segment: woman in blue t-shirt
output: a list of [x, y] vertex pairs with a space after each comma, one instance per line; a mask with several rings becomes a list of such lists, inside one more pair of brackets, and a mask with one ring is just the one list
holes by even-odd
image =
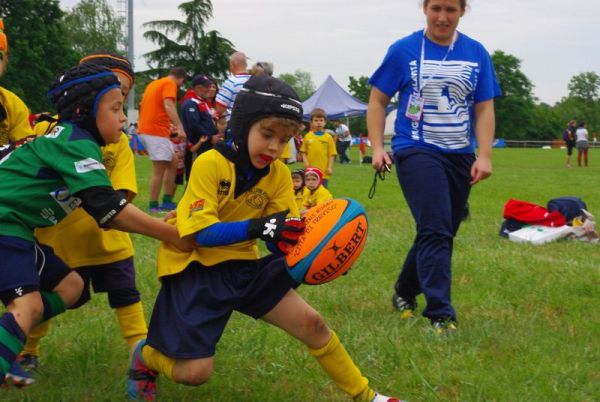
[[[367, 119], [374, 169], [381, 171], [393, 163], [384, 148], [385, 109], [393, 96], [398, 93], [398, 111], [392, 143], [393, 158], [402, 190], [416, 222], [417, 234], [395, 286], [393, 305], [400, 311], [403, 318], [413, 317], [418, 293], [423, 293], [427, 303], [422, 315], [430, 319], [435, 330], [442, 333], [456, 328], [456, 313], [451, 304], [451, 261], [453, 241], [465, 212], [471, 186], [491, 175], [491, 150], [495, 127], [494, 98], [501, 94], [489, 54], [481, 44], [456, 30], [458, 24], [466, 9], [466, 0], [424, 0], [423, 9], [426, 19], [426, 28], [415, 32], [395, 42], [389, 49], [382, 63], [370, 79], [371, 89]], [[474, 155], [475, 143], [479, 148], [478, 157]]]

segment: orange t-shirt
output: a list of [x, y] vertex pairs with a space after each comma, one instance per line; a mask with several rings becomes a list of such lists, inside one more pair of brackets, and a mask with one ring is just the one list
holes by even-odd
[[144, 92], [140, 106], [140, 112], [138, 122], [138, 133], [152, 135], [169, 138], [170, 134], [170, 119], [164, 107], [164, 100], [170, 98], [176, 101], [178, 88], [176, 83], [170, 77], [165, 77], [149, 83]]

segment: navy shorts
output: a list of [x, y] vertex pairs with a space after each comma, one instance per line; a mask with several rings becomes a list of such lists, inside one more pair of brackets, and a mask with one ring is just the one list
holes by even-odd
[[9, 304], [12, 300], [25, 294], [40, 290], [51, 291], [71, 272], [70, 268], [54, 253], [53, 248], [13, 236], [0, 236], [0, 298], [5, 305]]
[[257, 319], [263, 316], [274, 308], [289, 290], [296, 288], [299, 284], [287, 273], [283, 258], [271, 255], [255, 261], [230, 261], [206, 268], [195, 261], [180, 273], [162, 278], [162, 285], [156, 300], [149, 327], [147, 343], [167, 356], [177, 359], [187, 359], [211, 357], [215, 354], [217, 344], [231, 315], [234, 310]]
[[84, 288], [80, 299], [70, 309], [74, 309], [79, 307], [91, 299], [90, 290], [91, 285], [95, 293], [108, 292], [124, 289], [130, 289], [134, 294], [133, 299], [125, 303], [120, 303], [121, 305], [112, 307], [119, 307], [139, 301], [139, 293], [136, 288], [134, 262], [133, 256], [122, 260], [106, 264], [80, 267], [75, 269], [84, 280]]

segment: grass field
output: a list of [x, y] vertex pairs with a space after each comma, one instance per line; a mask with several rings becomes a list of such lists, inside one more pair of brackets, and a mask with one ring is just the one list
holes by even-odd
[[[450, 337], [435, 336], [424, 318], [401, 322], [389, 303], [393, 284], [414, 234], [413, 222], [394, 175], [379, 183], [373, 200], [366, 197], [374, 175], [370, 166], [354, 164], [336, 166], [329, 188], [335, 196], [354, 197], [367, 208], [370, 226], [367, 246], [350, 274], [323, 286], [301, 286], [299, 292], [322, 313], [330, 326], [334, 328], [375, 389], [412, 401], [600, 401], [600, 245], [563, 241], [537, 246], [513, 243], [498, 236], [504, 204], [510, 197], [545, 205], [550, 198], [568, 195], [580, 196], [600, 218], [600, 155], [592, 152], [590, 168], [564, 168], [564, 150], [518, 149], [494, 150], [494, 176], [474, 188], [471, 197], [471, 219], [462, 226], [455, 242], [453, 266], [453, 302], [458, 312], [459, 330]], [[261, 322], [235, 313], [219, 345], [213, 378], [203, 386], [195, 388], [177, 385], [161, 378], [158, 382], [160, 401], [305, 401], [324, 402], [349, 400], [331, 383], [302, 345], [285, 334]], [[104, 295], [96, 295], [87, 306], [59, 317], [42, 345], [42, 365], [36, 385], [24, 390], [0, 391], [0, 401], [123, 401], [128, 352]], [[154, 264], [156, 241], [134, 235], [139, 283], [148, 317], [158, 288]], [[147, 157], [137, 157], [140, 188], [139, 205], [145, 207], [149, 167]]]

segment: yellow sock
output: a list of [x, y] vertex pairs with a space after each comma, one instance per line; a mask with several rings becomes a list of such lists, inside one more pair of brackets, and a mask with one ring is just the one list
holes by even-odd
[[309, 349], [310, 354], [315, 357], [323, 368], [340, 389], [347, 393], [354, 398], [361, 397], [365, 392], [370, 395], [369, 390], [374, 396], [374, 392], [368, 387], [368, 379], [363, 376], [358, 368], [354, 363], [337, 336], [335, 332], [331, 331], [331, 338], [325, 346], [319, 349]]
[[141, 302], [137, 302], [127, 306], [116, 308], [115, 310], [119, 324], [122, 336], [126, 341], [130, 348], [140, 340], [146, 338], [148, 330], [144, 315], [143, 307]]
[[35, 356], [40, 356], [39, 348], [41, 340], [48, 332], [50, 327], [50, 320], [41, 323], [34, 327], [29, 333], [22, 353]]
[[166, 356], [159, 351], [155, 349], [148, 345], [145, 345], [142, 349], [142, 357], [145, 365], [149, 368], [162, 374], [168, 378], [168, 379], [173, 380], [173, 368], [177, 360]]
[[354, 397], [354, 401], [357, 402], [371, 402], [375, 396], [375, 391], [371, 389], [371, 388], [367, 386], [360, 394]]

